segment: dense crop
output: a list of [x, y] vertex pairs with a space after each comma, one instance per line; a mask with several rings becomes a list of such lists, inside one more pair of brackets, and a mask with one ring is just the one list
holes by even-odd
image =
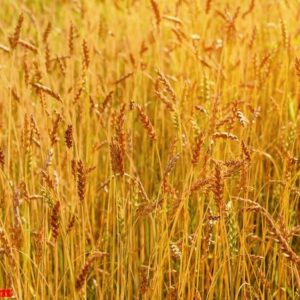
[[11, 288], [18, 299], [300, 299], [300, 176], [299, 165], [300, 143], [300, 3], [295, 0], [202, 0], [123, 0], [44, 0], [1, 0], [0, 8], [0, 288]]

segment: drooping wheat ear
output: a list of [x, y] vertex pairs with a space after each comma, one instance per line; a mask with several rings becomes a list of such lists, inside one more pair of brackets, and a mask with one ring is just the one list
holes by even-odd
[[9, 263], [9, 265], [12, 267], [10, 268], [16, 269], [16, 262], [13, 253], [12, 248], [8, 239], [3, 229], [1, 227], [0, 230], [0, 243], [1, 243], [4, 250], [4, 252], [8, 259]]
[[164, 175], [163, 177], [165, 178], [170, 175], [170, 174], [174, 168], [176, 164], [176, 163], [180, 157], [180, 154], [178, 153], [171, 156], [171, 157], [168, 161], [164, 171]]
[[68, 125], [68, 126], [65, 132], [65, 142], [68, 148], [72, 148], [73, 142], [72, 133], [73, 129], [72, 125]]
[[190, 192], [192, 193], [197, 191], [204, 187], [209, 185], [209, 184], [213, 183], [213, 177], [210, 177], [206, 178], [201, 178], [197, 180], [191, 185]]
[[54, 185], [53, 181], [51, 177], [46, 171], [42, 170], [40, 171], [42, 172], [40, 172], [42, 176], [43, 180], [46, 184], [50, 190], [53, 190], [54, 189]]
[[88, 46], [86, 40], [83, 40], [82, 46], [83, 54], [83, 64], [86, 69], [89, 67], [90, 62], [90, 58]]
[[151, 5], [156, 21], [156, 23], [158, 26], [161, 20], [161, 18], [159, 6], [157, 2], [158, 1], [152, 0], [150, 0]]
[[182, 254], [181, 250], [177, 244], [177, 243], [172, 242], [170, 243], [171, 257], [176, 260], [177, 260], [181, 259], [182, 255]]
[[61, 57], [60, 59], [57, 55], [56, 60], [57, 62], [60, 70], [63, 76], [67, 75], [66, 74], [66, 69], [65, 62]]
[[73, 23], [70, 24], [69, 32], [68, 43], [69, 51], [69, 55], [72, 56], [74, 52], [74, 43], [75, 29]]
[[78, 103], [81, 96], [84, 90], [83, 91], [83, 86], [81, 86], [76, 93], [73, 101], [74, 104]]
[[155, 141], [157, 140], [155, 131], [153, 126], [149, 118], [146, 114], [142, 107], [139, 105], [137, 105], [137, 107], [139, 115], [140, 121], [141, 121], [149, 136], [151, 140]]
[[296, 74], [298, 78], [299, 83], [300, 81], [300, 58], [296, 57], [295, 60], [295, 66]]
[[111, 91], [105, 96], [104, 100], [101, 105], [100, 111], [102, 114], [105, 110], [110, 104], [112, 101], [114, 92], [113, 90]]
[[[171, 119], [174, 127], [176, 130], [177, 132], [179, 129], [180, 120], [180, 116], [178, 112], [178, 111], [174, 111], [171, 115]], [[182, 140], [182, 141], [184, 145], [184, 137]]]
[[52, 29], [52, 23], [49, 21], [47, 24], [46, 28], [43, 34], [43, 42], [46, 43], [50, 33]]
[[211, 7], [213, 1], [211, 0], [206, 0], [206, 4], [205, 11], [206, 14], [209, 14]]
[[79, 291], [81, 290], [84, 285], [93, 263], [98, 258], [100, 258], [107, 255], [107, 253], [101, 252], [95, 252], [90, 255], [84, 265], [76, 279], [75, 286], [76, 290]]
[[229, 160], [224, 162], [224, 166], [226, 166], [226, 171], [224, 171], [223, 176], [224, 174], [224, 178], [229, 178], [233, 176], [235, 174], [240, 171], [240, 170], [244, 165], [244, 161], [242, 160]]
[[176, 154], [177, 150], [177, 145], [179, 140], [177, 136], [176, 136], [172, 138], [169, 145], [168, 154], [168, 158], [170, 158], [174, 156]]
[[116, 136], [118, 144], [119, 144], [120, 152], [121, 155], [123, 160], [124, 160], [126, 148], [126, 134], [124, 126], [125, 120], [126, 106], [125, 102], [121, 107], [116, 119]]
[[289, 239], [298, 234], [299, 236], [300, 230], [300, 225], [296, 226], [295, 226], [289, 230], [287, 237]]
[[57, 114], [56, 119], [54, 121], [52, 129], [50, 133], [51, 145], [52, 146], [56, 143], [57, 143], [59, 139], [58, 136], [58, 130], [59, 124], [61, 121], [61, 115], [59, 114]]
[[29, 50], [34, 53], [37, 53], [38, 49], [36, 46], [31, 43], [21, 39], [19, 39], [18, 44], [22, 46], [24, 48]]
[[248, 163], [252, 162], [251, 161], [251, 156], [250, 151], [246, 144], [245, 144], [243, 140], [241, 143], [242, 152], [242, 156], [243, 156], [245, 161]]
[[214, 197], [214, 199], [218, 208], [220, 217], [221, 216], [224, 215], [225, 209], [224, 196], [223, 198], [224, 188], [223, 176], [221, 166], [219, 163], [216, 163], [215, 168], [215, 172], [213, 181], [212, 186], [212, 190]]
[[59, 225], [60, 207], [60, 201], [56, 201], [56, 202], [52, 210], [51, 219], [51, 228], [54, 241], [57, 241], [59, 234]]
[[206, 116], [208, 114], [206, 109], [204, 109], [206, 108], [201, 105], [196, 105], [195, 108], [196, 110], [201, 112], [205, 114]]
[[261, 213], [265, 218], [269, 226], [271, 234], [275, 237], [275, 243], [276, 241], [279, 245], [282, 251], [284, 256], [286, 257], [292, 262], [299, 266], [300, 266], [300, 256], [296, 254], [289, 244], [288, 240], [288, 236], [284, 236], [284, 234], [276, 224], [276, 223], [273, 218], [267, 210], [258, 203], [249, 199], [241, 198], [237, 197], [238, 200], [241, 200], [251, 205], [248, 210], [252, 210], [261, 212]]
[[195, 166], [199, 161], [200, 153], [204, 140], [204, 135], [205, 134], [201, 133], [197, 135], [195, 142], [194, 148], [192, 152], [192, 164]]
[[30, 117], [30, 127], [32, 131], [38, 140], [40, 139], [40, 133], [37, 123], [34, 118], [32, 114]]
[[74, 178], [74, 179], [76, 183], [77, 173], [77, 163], [75, 159], [72, 159], [71, 162], [71, 166], [72, 174]]
[[256, 38], [256, 27], [254, 27], [251, 34], [248, 44], [249, 48], [252, 49]]
[[83, 203], [85, 195], [86, 189], [86, 173], [85, 168], [83, 164], [82, 160], [78, 160], [77, 165], [77, 191], [80, 202]]
[[53, 98], [57, 100], [62, 103], [63, 102], [61, 96], [55, 92], [50, 88], [46, 86], [39, 83], [32, 83], [33, 88], [34, 87], [39, 91], [43, 92], [47, 94]]
[[125, 171], [124, 162], [124, 156], [122, 152], [122, 150], [119, 143], [117, 141], [114, 137], [110, 143], [110, 148], [111, 162], [113, 173], [116, 175], [123, 175]]
[[21, 13], [19, 17], [18, 22], [15, 28], [13, 35], [9, 37], [10, 48], [15, 49], [18, 43], [20, 36], [20, 34], [22, 26], [24, 19], [24, 17], [22, 13]]
[[282, 18], [280, 22], [281, 26], [281, 33], [283, 46], [285, 49], [289, 49], [290, 43], [290, 39], [289, 32], [288, 32], [286, 23]]
[[149, 201], [149, 198], [141, 181], [137, 174], [134, 175], [137, 177], [133, 178], [134, 183], [136, 186], [138, 190], [138, 193], [144, 201]]
[[38, 264], [40, 263], [44, 252], [43, 251], [45, 246], [44, 235], [43, 229], [42, 227], [39, 231], [35, 232], [32, 233], [33, 237], [35, 251], [35, 255], [36, 261]]
[[147, 270], [143, 269], [142, 271], [141, 269], [140, 276], [139, 293], [142, 295], [146, 293], [149, 288], [149, 272]]
[[66, 234], [70, 233], [72, 229], [73, 229], [75, 225], [76, 219], [75, 215], [73, 214], [69, 221], [68, 226], [67, 224]]
[[158, 70], [157, 71], [158, 79], [160, 83], [161, 83], [164, 88], [166, 92], [174, 103], [176, 102], [176, 96], [175, 92], [166, 76]]
[[156, 209], [161, 208], [162, 202], [163, 201], [162, 199], [158, 201], [150, 201], [140, 203], [136, 211], [136, 214], [138, 218], [144, 217], [150, 214], [156, 210]]
[[157, 97], [165, 104], [167, 110], [172, 113], [175, 112], [175, 107], [173, 103], [161, 92], [157, 90], [154, 91], [156, 92], [154, 92]]
[[4, 168], [5, 161], [5, 157], [3, 149], [1, 147], [0, 152], [0, 167], [3, 168]]
[[243, 127], [247, 127], [249, 124], [250, 123], [246, 116], [240, 111], [238, 109], [236, 112], [236, 116], [240, 123]]
[[201, 99], [204, 103], [210, 101], [212, 97], [212, 82], [209, 77], [207, 73], [205, 71], [202, 78], [200, 87], [201, 95], [200, 94]]
[[47, 73], [51, 72], [50, 71], [51, 65], [51, 57], [49, 44], [48, 41], [45, 45], [45, 65]]
[[213, 134], [213, 138], [216, 139], [220, 138], [225, 139], [233, 140], [234, 141], [238, 141], [238, 137], [231, 133], [227, 132], [216, 132]]
[[227, 130], [231, 130], [233, 127], [233, 125], [235, 121], [235, 117], [236, 117], [234, 113], [232, 112], [227, 115], [222, 119], [218, 121], [216, 125], [216, 129], [219, 130], [220, 127], [225, 126], [226, 126]]
[[163, 193], [166, 194], [172, 195], [174, 198], [173, 204], [172, 207], [172, 212], [176, 212], [179, 205], [178, 204], [178, 199], [182, 199], [179, 196], [178, 190], [169, 182], [167, 178], [163, 178], [162, 185], [161, 185]]

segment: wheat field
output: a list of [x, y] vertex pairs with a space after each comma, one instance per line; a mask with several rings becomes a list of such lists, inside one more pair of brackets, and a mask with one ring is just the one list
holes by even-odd
[[300, 299], [300, 50], [300, 4], [297, 0], [64, 0], [0, 0], [0, 289], [11, 289], [9, 299], [154, 299], [210, 300], [237, 299]]

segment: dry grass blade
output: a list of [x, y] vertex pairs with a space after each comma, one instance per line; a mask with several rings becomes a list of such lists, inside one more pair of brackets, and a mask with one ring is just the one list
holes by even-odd
[[130, 73], [126, 74], [114, 82], [115, 85], [117, 85], [122, 82], [129, 78], [129, 77], [133, 76], [134, 72], [128, 72]]
[[10, 48], [4, 45], [0, 44], [0, 49], [5, 52], [8, 53], [10, 53]]

